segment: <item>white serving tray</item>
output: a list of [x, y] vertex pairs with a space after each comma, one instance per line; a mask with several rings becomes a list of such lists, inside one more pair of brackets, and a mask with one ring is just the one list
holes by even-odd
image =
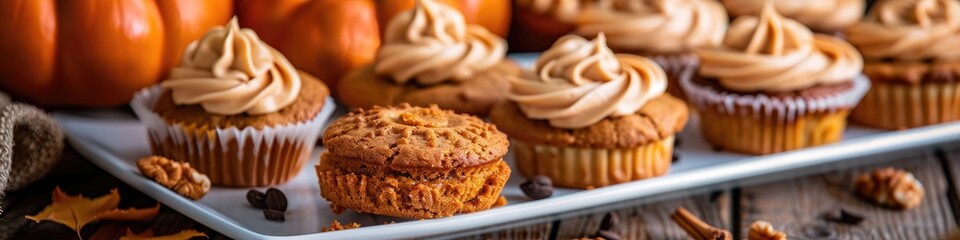
[[[558, 189], [552, 198], [536, 201], [526, 199], [518, 186], [524, 179], [516, 170], [502, 193], [508, 200], [509, 205], [480, 212], [430, 220], [412, 220], [357, 213], [349, 210], [340, 215], [332, 214], [327, 201], [320, 197], [314, 167], [323, 149], [318, 147], [313, 154], [311, 163], [288, 183], [278, 186], [287, 196], [289, 204], [285, 222], [272, 222], [265, 219], [261, 211], [246, 203], [245, 194], [249, 189], [215, 187], [200, 201], [189, 200], [141, 176], [135, 165], [136, 160], [150, 154], [145, 127], [132, 117], [98, 117], [105, 115], [116, 115], [109, 112], [58, 113], [53, 116], [64, 130], [73, 147], [97, 165], [126, 183], [185, 215], [221, 233], [236, 239], [386, 239], [428, 237], [448, 237], [488, 228], [546, 216], [557, 216], [568, 212], [611, 205], [617, 203], [761, 176], [783, 173], [788, 170], [830, 165], [862, 157], [960, 140], [960, 122], [900, 131], [886, 132], [873, 129], [851, 126], [845, 132], [846, 139], [840, 143], [797, 151], [763, 156], [751, 156], [715, 151], [701, 139], [695, 115], [679, 137], [683, 143], [676, 150], [680, 157], [666, 176], [589, 190]], [[354, 222], [362, 224], [362, 228], [320, 233], [321, 227], [328, 226], [335, 219], [344, 224]], [[528, 65], [530, 56], [522, 55], [513, 57]], [[512, 154], [504, 158], [513, 166]], [[334, 118], [344, 114], [342, 110], [334, 114]]]

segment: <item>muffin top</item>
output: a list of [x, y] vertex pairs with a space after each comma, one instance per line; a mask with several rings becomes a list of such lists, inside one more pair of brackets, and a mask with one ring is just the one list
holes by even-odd
[[392, 19], [386, 27], [383, 46], [379, 49], [374, 64], [374, 70], [377, 74], [391, 77], [396, 83], [401, 84], [413, 81], [421, 85], [430, 85], [448, 82], [462, 82], [498, 64], [504, 59], [506, 52], [506, 41], [479, 25], [468, 25], [459, 11], [449, 6], [430, 0], [417, 0], [416, 5], [412, 10], [400, 14]]
[[863, 56], [871, 60], [892, 59], [910, 61], [922, 61], [927, 60], [942, 61], [946, 60], [955, 61], [960, 59], [960, 17], [960, 2], [953, 0], [888, 0], [876, 3], [864, 20], [850, 28], [845, 32], [850, 42], [862, 52]]
[[573, 129], [588, 127], [608, 117], [615, 117], [635, 114], [646, 102], [663, 94], [666, 88], [667, 79], [664, 71], [653, 61], [639, 56], [626, 54], [620, 55], [615, 54], [606, 46], [605, 37], [602, 33], [592, 41], [573, 35], [568, 35], [563, 37], [537, 59], [534, 70], [518, 77], [511, 78], [511, 93], [508, 98], [517, 103], [524, 114], [531, 119], [547, 120], [551, 126], [558, 128]]
[[594, 4], [584, 10], [578, 17], [576, 21], [576, 34], [592, 37], [602, 32], [606, 35], [608, 45], [614, 50], [660, 54], [683, 53], [701, 47], [719, 45], [727, 28], [728, 18], [721, 4], [713, 0], [664, 0], [648, 1], [626, 0], [613, 0]]
[[487, 123], [476, 117], [440, 109], [436, 106], [426, 107], [413, 107], [407, 104], [391, 107], [374, 107], [368, 110], [358, 109], [332, 123], [324, 134], [323, 142], [329, 153], [337, 157], [350, 159], [397, 169], [408, 168], [447, 169], [476, 166], [499, 160], [507, 153], [509, 146], [507, 136], [491, 124]]
[[855, 48], [845, 41], [828, 35], [814, 34], [806, 27], [798, 22], [782, 16], [768, 3], [759, 16], [740, 16], [732, 22], [722, 45], [718, 47], [701, 49], [696, 51], [701, 60], [699, 72], [701, 77], [717, 80], [721, 86], [729, 90], [747, 92], [788, 92], [807, 88], [820, 84], [835, 84], [851, 81], [860, 74], [863, 66], [862, 58]]
[[[772, 0], [777, 11], [789, 18], [794, 19], [814, 30], [822, 32], [829, 33], [841, 30], [859, 21], [863, 14], [865, 6], [864, 0]], [[761, 12], [766, 1], [756, 0], [721, 0], [729, 13], [734, 16], [749, 15], [757, 15]]]
[[171, 71], [170, 77], [160, 84], [161, 88], [172, 93], [172, 100], [178, 105], [198, 105], [208, 113], [222, 115], [261, 115], [277, 112], [295, 102], [301, 92], [302, 84], [298, 71], [276, 50], [261, 41], [251, 29], [240, 29], [235, 17], [227, 25], [213, 28], [200, 39], [189, 44], [185, 50], [179, 65]]

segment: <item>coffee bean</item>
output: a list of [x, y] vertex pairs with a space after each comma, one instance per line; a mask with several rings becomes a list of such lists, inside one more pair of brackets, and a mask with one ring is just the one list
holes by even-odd
[[283, 193], [279, 190], [274, 188], [269, 188], [266, 192], [266, 196], [265, 201], [267, 210], [268, 209], [276, 210], [284, 213], [287, 209], [287, 199]]
[[259, 209], [263, 209], [266, 208], [266, 202], [265, 204], [266, 195], [265, 193], [258, 191], [254, 189], [252, 189], [247, 192], [246, 197], [248, 202], [253, 206]]
[[282, 222], [286, 221], [285, 220], [285, 216], [284, 212], [271, 209], [264, 209], [263, 214], [264, 212], [264, 217], [268, 220]]
[[538, 175], [521, 184], [520, 187], [523, 192], [529, 197], [536, 200], [547, 198], [551, 196], [553, 192], [552, 180], [548, 176]]
[[822, 215], [823, 219], [827, 221], [851, 225], [856, 225], [864, 221], [865, 217], [859, 214], [843, 209], [833, 210], [827, 212]]
[[591, 238], [601, 238], [607, 240], [619, 240], [623, 238], [617, 233], [612, 231], [610, 231], [604, 230], [600, 230]]
[[609, 212], [605, 214], [601, 220], [599, 230], [616, 231], [619, 225], [620, 220], [619, 219], [618, 215], [614, 212]]

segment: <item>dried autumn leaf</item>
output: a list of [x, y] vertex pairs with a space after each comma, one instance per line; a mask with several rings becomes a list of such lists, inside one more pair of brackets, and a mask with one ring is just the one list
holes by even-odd
[[185, 240], [190, 239], [194, 237], [207, 237], [204, 233], [191, 229], [184, 230], [178, 233], [173, 234], [169, 235], [159, 236], [154, 236], [152, 230], [145, 230], [139, 234], [135, 234], [128, 228], [126, 235], [120, 238], [120, 240]]
[[57, 186], [52, 193], [52, 203], [36, 215], [25, 217], [38, 223], [43, 220], [56, 222], [64, 225], [76, 231], [78, 235], [80, 231], [86, 224], [102, 220], [135, 221], [145, 221], [153, 219], [159, 211], [159, 204], [152, 208], [140, 209], [116, 209], [121, 199], [116, 189], [112, 189], [110, 193], [94, 199], [87, 198], [81, 195], [76, 195], [72, 196], [65, 193]]

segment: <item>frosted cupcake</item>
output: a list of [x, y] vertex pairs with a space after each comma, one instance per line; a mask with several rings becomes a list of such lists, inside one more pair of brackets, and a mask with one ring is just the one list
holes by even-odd
[[369, 108], [375, 106], [385, 106], [407, 103], [417, 106], [437, 105], [442, 108], [484, 117], [494, 104], [504, 99], [509, 85], [506, 78], [519, 74], [519, 67], [505, 58], [507, 47], [505, 41], [479, 25], [469, 25], [465, 23], [463, 15], [454, 8], [432, 0], [418, 0], [415, 8], [392, 19], [387, 27], [383, 46], [379, 49], [374, 62], [350, 72], [339, 85], [338, 98], [352, 108]]
[[796, 21], [782, 17], [772, 6], [768, 5], [759, 16], [745, 16], [735, 19], [731, 24], [721, 47], [698, 50], [702, 63], [697, 76], [680, 84], [700, 114], [703, 133], [709, 142], [724, 149], [753, 154], [767, 154], [831, 143], [840, 140], [846, 125], [846, 117], [869, 88], [869, 80], [859, 75], [863, 65], [862, 57], [851, 45], [842, 40], [828, 35], [814, 34], [808, 28]]
[[557, 186], [579, 188], [598, 187], [662, 175], [669, 170], [673, 147], [674, 136], [686, 124], [688, 113], [686, 103], [665, 93], [667, 81], [665, 72], [652, 60], [634, 55], [616, 55], [606, 45], [604, 35], [600, 34], [596, 39], [589, 41], [573, 34], [562, 38], [540, 56], [533, 71], [512, 79], [509, 100], [497, 105], [490, 113], [490, 120], [512, 139], [517, 167], [525, 176], [548, 175]]
[[514, 0], [514, 5], [513, 18], [509, 40], [511, 51], [530, 52], [536, 52], [543, 51], [550, 47], [553, 42], [574, 30], [574, 24], [577, 18], [586, 7], [595, 4], [596, 0]]
[[852, 113], [852, 120], [870, 126], [889, 129], [901, 129], [960, 120], [960, 46], [960, 2], [949, 0], [893, 0], [878, 2], [864, 20], [845, 31], [850, 42], [860, 50], [865, 59], [864, 73], [870, 77], [874, 87], [867, 94], [862, 102]]
[[234, 187], [254, 187], [280, 184], [295, 176], [306, 163], [318, 137], [323, 123], [333, 110], [333, 103], [328, 100], [329, 91], [323, 83], [308, 74], [298, 71], [276, 50], [264, 44], [252, 30], [239, 28], [235, 18], [226, 26], [213, 28], [200, 39], [191, 43], [185, 50], [180, 64], [170, 72], [170, 77], [158, 85], [138, 92], [130, 104], [148, 130], [152, 150], [155, 155], [186, 162], [209, 177], [214, 185]]
[[667, 91], [674, 95], [683, 98], [683, 93], [679, 86], [679, 78], [689, 78], [695, 72], [699, 64], [699, 60], [693, 49], [718, 46], [721, 42], [727, 27], [728, 17], [721, 4], [713, 0], [662, 0], [660, 1], [612, 1], [594, 4], [582, 11], [575, 22], [577, 34], [588, 37], [595, 37], [601, 32], [606, 34], [608, 45], [616, 52], [629, 53], [644, 56], [657, 62], [666, 72], [670, 81]]
[[863, 15], [865, 7], [865, 0], [790, 0], [721, 0], [726, 9], [732, 17], [751, 15], [755, 16], [759, 14], [767, 1], [771, 1], [774, 5], [777, 11], [784, 16], [795, 20], [805, 25], [814, 31], [829, 34], [833, 34], [838, 33], [844, 29], [858, 22]]

